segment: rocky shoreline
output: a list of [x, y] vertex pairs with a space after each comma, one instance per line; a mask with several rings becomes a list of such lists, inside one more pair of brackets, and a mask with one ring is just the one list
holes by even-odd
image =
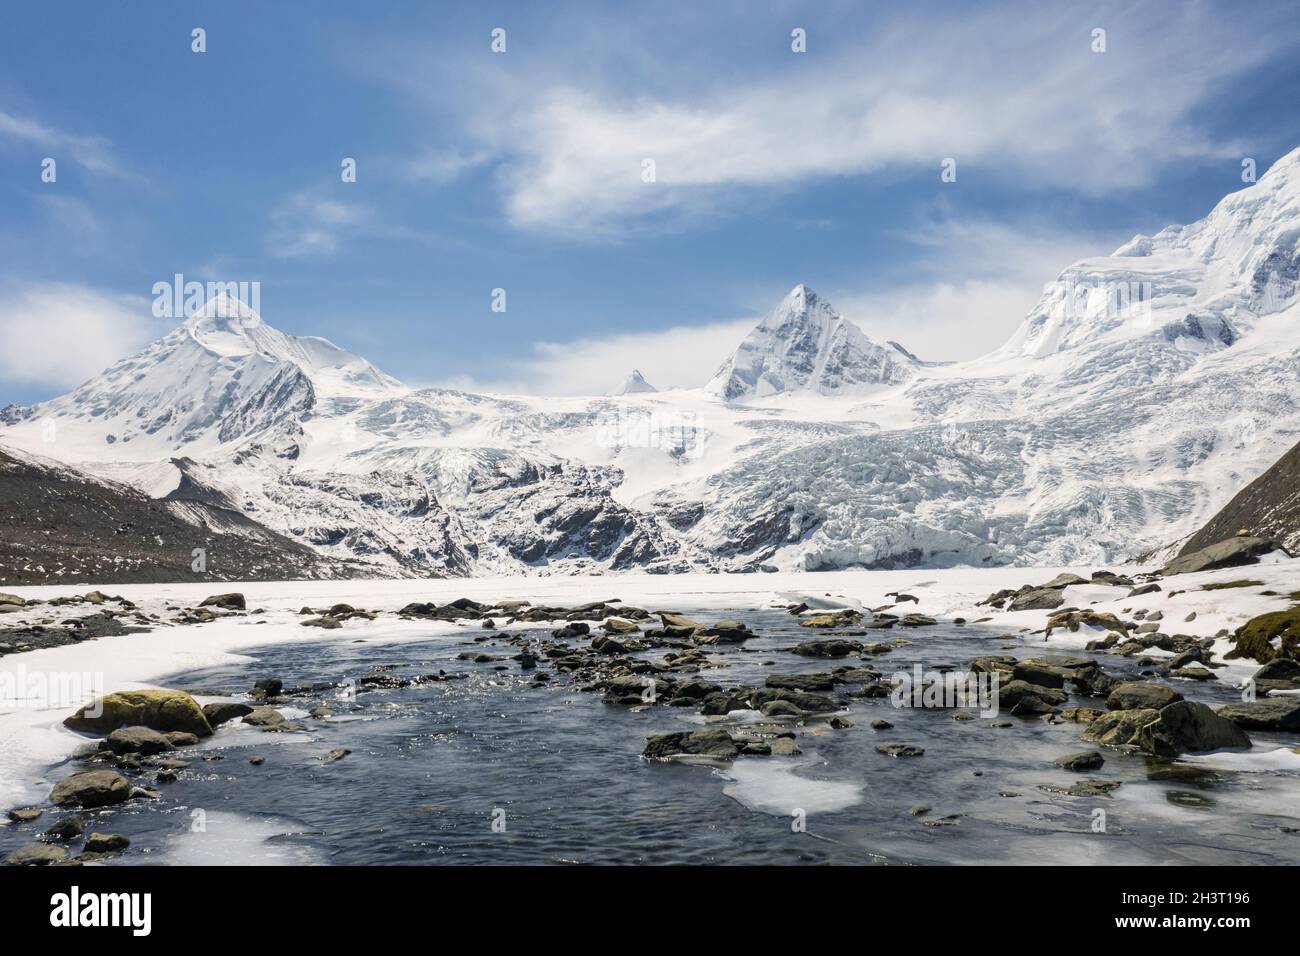
[[[468, 669], [404, 675], [382, 666], [355, 679], [351, 692], [380, 688], [390, 690], [467, 678], [473, 666], [520, 672], [536, 688], [559, 684], [594, 695], [615, 709], [663, 708], [699, 715], [703, 728], [647, 735], [641, 755], [645, 760], [703, 762], [723, 767], [738, 760], [796, 756], [803, 736], [825, 732], [887, 734], [895, 726], [883, 717], [866, 723], [849, 718], [850, 709], [864, 702], [887, 708], [897, 685], [881, 658], [919, 639], [940, 620], [905, 608], [916, 597], [894, 593], [894, 602], [871, 609], [811, 607], [801, 602], [785, 608], [808, 639], [792, 641], [763, 664], [771, 668], [761, 683], [729, 682], [725, 673], [757, 633], [735, 618], [703, 622], [670, 609], [649, 610], [612, 599], [567, 606], [535, 605], [526, 600], [413, 602], [388, 613], [341, 604], [300, 608], [300, 626], [331, 629], [388, 615], [482, 630], [457, 657]], [[1251, 747], [1250, 732], [1300, 733], [1300, 696], [1300, 666], [1285, 639], [1253, 675], [1253, 697], [1214, 708], [1184, 696], [1225, 665], [1214, 657], [1213, 644], [1226, 636], [1240, 643], [1277, 626], [1274, 611], [1245, 623], [1235, 634], [1205, 638], [1164, 632], [1161, 612], [1139, 611], [1127, 616], [1064, 605], [1064, 591], [1089, 579], [1064, 575], [1044, 584], [989, 595], [985, 607], [1024, 610], [1025, 599], [1047, 613], [1040, 633], [1049, 648], [1053, 634], [1092, 635], [1082, 655], [976, 655], [965, 664], [966, 673], [995, 679], [997, 714], [990, 727], [1005, 731], [1032, 720], [1080, 725], [1079, 740], [1097, 748], [1061, 755], [1054, 765], [1084, 775], [1104, 768], [1107, 753], [1139, 753], [1170, 762], [1182, 755]], [[46, 803], [9, 810], [9, 820], [36, 838], [7, 857], [20, 866], [98, 861], [130, 849], [126, 836], [91, 828], [126, 801], [164, 799], [166, 786], [197, 761], [224, 760], [221, 754], [195, 748], [225, 724], [238, 722], [266, 733], [296, 732], [329, 717], [341, 685], [327, 680], [291, 686], [267, 676], [236, 698], [203, 705], [181, 690], [116, 691], [66, 717], [65, 726], [88, 736], [78, 770], [56, 783]], [[193, 607], [171, 606], [167, 616], [142, 614], [128, 601], [93, 592], [79, 599], [60, 598], [56, 607], [95, 605], [95, 616], [125, 633], [128, 627], [194, 625], [229, 616], [256, 616], [240, 593], [215, 594]], [[1148, 574], [1131, 579], [1100, 570], [1091, 579], [1151, 595], [1174, 575]], [[1058, 792], [1107, 798], [1121, 782], [1088, 776]], [[910, 741], [886, 739], [874, 749], [887, 756], [924, 763], [925, 749]], [[1108, 672], [1106, 658], [1124, 658], [1140, 667], [1137, 680]], [[928, 808], [913, 808], [926, 826], [958, 826], [961, 813], [928, 818]], [[827, 662], [817, 671], [781, 666], [782, 651], [794, 660]], [[344, 760], [350, 751], [339, 747], [318, 755], [322, 766]], [[955, 721], [980, 719], [959, 707], [950, 714]], [[291, 706], [308, 716], [291, 719], [281, 711]]]

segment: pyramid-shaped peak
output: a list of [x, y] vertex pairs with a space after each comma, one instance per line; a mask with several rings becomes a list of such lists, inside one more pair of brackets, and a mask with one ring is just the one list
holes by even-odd
[[259, 312], [232, 292], [225, 290], [219, 290], [208, 298], [187, 320], [189, 327], [205, 326], [250, 327], [260, 325], [262, 321]]
[[633, 369], [621, 385], [610, 394], [615, 396], [642, 393], [653, 393], [659, 391], [646, 380], [639, 369]]
[[802, 282], [794, 287], [771, 312], [766, 315], [727, 360], [705, 388], [728, 401], [767, 396], [783, 392], [806, 390], [828, 395], [861, 393], [875, 386], [899, 384], [911, 377], [915, 360], [903, 348], [882, 346], [837, 312], [831, 304]]

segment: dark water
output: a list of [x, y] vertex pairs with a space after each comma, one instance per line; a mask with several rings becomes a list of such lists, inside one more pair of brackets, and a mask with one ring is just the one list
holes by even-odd
[[[479, 629], [390, 644], [369, 635], [362, 624], [352, 639], [270, 646], [250, 652], [253, 664], [176, 675], [160, 685], [244, 692], [261, 676], [279, 676], [287, 685], [354, 679], [384, 664], [409, 677], [442, 669], [470, 674], [467, 679], [362, 693], [350, 700], [331, 693], [285, 702], [294, 708], [330, 704], [332, 720], [288, 714], [308, 725], [304, 733], [275, 734], [227, 724], [202, 750], [222, 760], [194, 760], [175, 783], [159, 785], [164, 797], [98, 813], [88, 828], [130, 836], [133, 846], [118, 862], [326, 862], [340, 864], [861, 863], [1300, 863], [1300, 792], [1300, 773], [1215, 771], [1109, 752], [1101, 770], [1079, 775], [1052, 766], [1056, 756], [1093, 747], [1079, 740], [1080, 726], [1012, 718], [1012, 728], [996, 729], [988, 719], [959, 722], [947, 711], [894, 708], [888, 699], [854, 700], [847, 714], [855, 727], [836, 731], [815, 720], [797, 726], [800, 757], [743, 757], [724, 767], [647, 762], [640, 757], [646, 735], [705, 726], [693, 710], [658, 706], [636, 711], [610, 706], [554, 674], [554, 686], [535, 688], [516, 662], [477, 664], [454, 660], [466, 648], [509, 656], [517, 647], [472, 642]], [[762, 636], [716, 652], [732, 665], [698, 675], [721, 684], [762, 684], [767, 673], [826, 671], [836, 662], [798, 657], [783, 650], [811, 636], [783, 611], [740, 610], [692, 614], [703, 621], [737, 616]], [[905, 638], [913, 642], [873, 661], [882, 672], [967, 665], [978, 654], [1046, 655], [1045, 644], [974, 626], [874, 632], [867, 640]], [[1088, 777], [1123, 781], [1109, 799], [1044, 792], [1039, 785], [1066, 787]], [[34, 825], [4, 828], [0, 850], [26, 843], [57, 818], [49, 813]], [[1228, 700], [1231, 690], [1178, 682], [1179, 690], [1194, 699]], [[875, 751], [884, 742], [924, 746], [920, 758], [892, 758]], [[1098, 657], [1116, 675], [1137, 670], [1129, 659]], [[1297, 741], [1256, 734], [1256, 753]], [[320, 756], [339, 746], [353, 751], [342, 761], [322, 765]], [[926, 827], [923, 823], [961, 813], [953, 826]], [[896, 728], [877, 733], [869, 723], [887, 718]], [[1105, 832], [1094, 832], [1097, 809], [1105, 812]], [[917, 803], [933, 807], [925, 816], [908, 814]], [[1071, 704], [1105, 706], [1078, 697]]]

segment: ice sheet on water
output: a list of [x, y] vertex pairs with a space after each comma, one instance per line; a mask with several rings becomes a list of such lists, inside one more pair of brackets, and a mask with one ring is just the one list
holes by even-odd
[[799, 808], [809, 815], [819, 813], [833, 813], [862, 802], [865, 788], [852, 782], [816, 779], [800, 774], [819, 762], [810, 757], [800, 761], [791, 761], [774, 758], [769, 760], [737, 762], [724, 773], [731, 780], [723, 787], [723, 793], [752, 810], [787, 817]]
[[326, 862], [322, 853], [314, 848], [285, 839], [301, 831], [292, 821], [273, 818], [252, 818], [220, 811], [205, 811], [190, 829], [172, 837], [155, 861], [167, 865], [208, 865], [231, 866], [256, 865], [308, 865]]

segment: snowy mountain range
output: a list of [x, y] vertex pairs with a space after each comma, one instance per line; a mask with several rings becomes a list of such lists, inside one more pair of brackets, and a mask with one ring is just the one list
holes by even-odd
[[219, 297], [164, 338], [61, 398], [0, 411], [0, 444], [55, 459], [165, 501], [195, 501], [240, 514], [323, 555], [376, 575], [433, 575], [925, 566], [1106, 563], [1177, 545], [1300, 439], [1300, 153], [1297, 149], [1252, 185], [1226, 197], [1201, 221], [1133, 239], [1112, 254], [1075, 263], [1052, 282], [1009, 341], [976, 361], [924, 363], [901, 345], [875, 341], [809, 288], [799, 284], [748, 335], [703, 388], [656, 391], [635, 371], [613, 397], [546, 398], [410, 388], [322, 338], [286, 336], [231, 297]]

